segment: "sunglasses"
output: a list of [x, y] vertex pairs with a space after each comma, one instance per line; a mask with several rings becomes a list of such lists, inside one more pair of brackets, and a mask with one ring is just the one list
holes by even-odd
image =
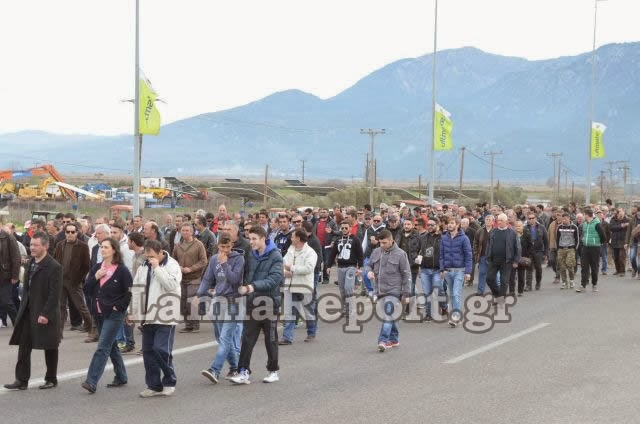
[[77, 232], [75, 231], [68, 231], [68, 230], [64, 232], [67, 234], [74, 234]]
[[428, 227], [434, 227], [437, 225], [433, 224], [427, 224]]
[[291, 222], [295, 223], [293, 224], [302, 223], [302, 220], [296, 220]]
[[373, 222], [381, 222], [381, 220], [373, 220]]

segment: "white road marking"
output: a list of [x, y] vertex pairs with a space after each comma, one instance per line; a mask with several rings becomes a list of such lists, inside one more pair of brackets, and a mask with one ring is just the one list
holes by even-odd
[[[174, 356], [217, 346], [217, 342], [213, 341], [214, 342], [209, 342], [180, 348], [173, 351]], [[77, 378], [87, 376], [88, 368], [70, 371], [65, 373], [59, 374], [57, 378], [58, 383], [75, 379]], [[125, 360], [124, 361], [125, 367], [142, 364], [144, 359], [140, 356]], [[29, 384], [29, 388], [36, 388], [44, 382], [40, 381], [37, 382], [33, 381]], [[0, 395], [5, 394], [12, 391], [0, 387]], [[105, 368], [105, 371], [112, 370], [114, 366], [109, 362]]]
[[467, 353], [451, 359], [447, 360], [444, 364], [455, 364], [463, 361], [467, 359], [485, 352], [495, 348], [523, 336], [541, 329], [549, 325], [549, 323], [541, 323], [539, 324], [517, 333], [484, 346]]

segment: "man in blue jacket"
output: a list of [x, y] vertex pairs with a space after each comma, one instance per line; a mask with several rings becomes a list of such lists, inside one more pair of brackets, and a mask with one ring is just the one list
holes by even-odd
[[218, 383], [221, 370], [225, 360], [228, 360], [230, 369], [227, 375], [227, 379], [237, 376], [238, 363], [240, 351], [240, 342], [243, 324], [237, 301], [239, 297], [238, 288], [242, 285], [244, 269], [244, 257], [242, 253], [232, 250], [232, 242], [228, 233], [221, 232], [217, 247], [219, 253], [212, 257], [201, 281], [197, 294], [200, 301], [201, 315], [206, 307], [205, 297], [210, 296], [209, 289], [215, 289], [212, 305], [213, 325], [218, 346], [215, 358], [209, 368], [200, 373], [214, 384]]
[[452, 310], [449, 321], [450, 327], [456, 327], [460, 321], [462, 316], [461, 311], [461, 301], [463, 286], [464, 282], [470, 282], [472, 266], [472, 253], [471, 244], [468, 238], [463, 231], [459, 231], [460, 225], [460, 218], [450, 218], [447, 224], [447, 231], [442, 235], [440, 243], [440, 258], [439, 262], [441, 279], [446, 282], [451, 299], [451, 306]]
[[250, 364], [251, 356], [261, 330], [264, 334], [268, 359], [267, 364], [268, 375], [262, 381], [266, 383], [271, 383], [279, 380], [277, 320], [280, 306], [280, 293], [279, 289], [284, 280], [283, 265], [283, 259], [274, 242], [267, 238], [267, 232], [260, 226], [252, 226], [249, 232], [249, 241], [252, 251], [247, 266], [246, 280], [249, 284], [240, 286], [238, 290], [239, 294], [246, 295], [247, 318], [244, 324], [239, 362], [239, 375], [230, 379], [237, 384], [250, 384]]

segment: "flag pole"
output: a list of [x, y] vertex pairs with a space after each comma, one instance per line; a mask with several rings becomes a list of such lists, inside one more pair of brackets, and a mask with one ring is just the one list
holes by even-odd
[[431, 134], [430, 179], [428, 193], [428, 203], [433, 206], [434, 196], [435, 170], [435, 116], [436, 94], [436, 62], [437, 40], [437, 30], [438, 8], [438, 0], [435, 0], [434, 35], [433, 63], [432, 68], [432, 106], [431, 113], [432, 121]]
[[591, 146], [593, 135], [593, 124], [595, 88], [596, 57], [596, 39], [597, 17], [597, 5], [599, 0], [594, 0], [595, 9], [594, 10], [594, 29], [593, 36], [592, 59], [591, 91], [590, 100], [589, 138], [588, 149], [589, 154], [588, 159], [587, 185], [585, 199], [586, 206], [590, 206], [591, 188], [591, 171], [592, 165]]
[[134, 117], [134, 162], [133, 185], [133, 190], [132, 207], [134, 216], [140, 214], [140, 179], [141, 151], [142, 137], [139, 126], [140, 118], [139, 120], [140, 106], [139, 108], [140, 96], [139, 83], [140, 79], [139, 56], [139, 0], [136, 0], [135, 25], [135, 94]]

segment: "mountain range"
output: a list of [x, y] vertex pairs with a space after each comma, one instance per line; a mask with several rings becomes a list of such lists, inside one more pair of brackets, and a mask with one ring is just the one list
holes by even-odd
[[[159, 135], [143, 147], [143, 174], [170, 176], [215, 175], [240, 178], [261, 175], [268, 162], [271, 178], [299, 178], [303, 158], [306, 177], [322, 179], [363, 178], [370, 138], [359, 133], [362, 128], [384, 128], [386, 133], [376, 136], [375, 147], [379, 180], [414, 180], [429, 173], [429, 146], [431, 141], [432, 53], [421, 57], [399, 60], [373, 72], [334, 97], [325, 99], [294, 89], [277, 93], [240, 107], [196, 116], [164, 125]], [[452, 114], [454, 151], [436, 153], [438, 179], [456, 181], [460, 171], [459, 147], [466, 146], [464, 178], [487, 181], [490, 175], [488, 151], [500, 152], [495, 157], [495, 178], [505, 181], [543, 181], [553, 174], [553, 162], [548, 152], [563, 153], [562, 161], [573, 179], [583, 183], [587, 168], [592, 71], [591, 52], [575, 56], [535, 61], [486, 53], [475, 48], [467, 47], [437, 52], [437, 101]], [[605, 161], [628, 160], [638, 149], [640, 142], [640, 43], [607, 44], [597, 49], [593, 119], [608, 126], [604, 138], [606, 158], [592, 162], [594, 177], [605, 165]], [[34, 130], [0, 135], [0, 145], [15, 147], [25, 157], [45, 158], [63, 172], [82, 172], [87, 170], [73, 165], [102, 166], [103, 173], [130, 168], [133, 139], [130, 135], [108, 137], [88, 135], [57, 135]], [[87, 159], [87, 151], [100, 151], [100, 164]]]

